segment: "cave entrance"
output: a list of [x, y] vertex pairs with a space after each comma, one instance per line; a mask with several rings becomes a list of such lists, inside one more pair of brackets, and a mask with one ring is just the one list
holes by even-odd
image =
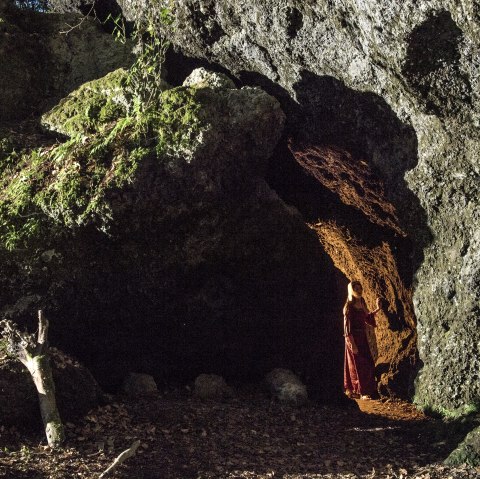
[[[316, 239], [318, 251], [310, 262], [319, 265], [311, 278], [299, 283], [292, 276], [293, 290], [278, 290], [277, 299], [285, 294], [302, 301], [291, 291], [304, 289], [304, 311], [299, 310], [288, 318], [282, 305], [270, 307], [266, 315], [279, 314], [276, 329], [263, 328], [265, 340], [255, 348], [262, 358], [273, 357], [283, 350], [283, 358], [300, 358], [297, 370], [303, 372], [309, 383], [324, 399], [336, 397], [343, 384], [343, 322], [342, 313], [348, 280], [361, 280], [367, 305], [373, 310], [377, 295], [386, 299], [386, 312], [380, 314], [376, 331], [370, 338], [380, 393], [404, 397], [410, 396], [418, 365], [416, 342], [416, 322], [413, 304], [414, 275], [422, 260], [422, 250], [430, 240], [425, 213], [404, 179], [405, 173], [417, 165], [417, 137], [412, 126], [401, 121], [385, 100], [376, 94], [352, 90], [336, 79], [306, 71], [301, 72], [298, 81], [287, 91], [261, 74], [244, 70], [232, 77], [239, 86], [259, 86], [279, 100], [287, 118], [284, 136], [272, 156], [266, 177], [267, 183], [287, 205], [295, 207]], [[181, 63], [188, 71], [199, 65], [229, 74], [223, 67], [180, 56]], [[304, 348], [303, 354], [293, 354], [292, 349]], [[181, 83], [179, 78], [171, 78], [173, 84]], [[170, 55], [167, 62], [180, 59]], [[283, 297], [277, 304], [286, 305]], [[287, 265], [285, 271], [296, 271]], [[309, 295], [318, 295], [314, 302]]]
[[345, 300], [347, 280], [357, 279], [364, 285], [364, 296], [370, 309], [374, 309], [376, 296], [385, 298], [387, 306], [385, 312], [379, 314], [378, 326], [369, 339], [376, 366], [376, 376], [381, 394], [407, 398], [411, 395], [417, 368], [416, 322], [413, 304], [414, 275], [422, 259], [422, 250], [430, 239], [424, 211], [404, 180], [405, 173], [417, 164], [417, 137], [412, 127], [402, 122], [382, 98], [374, 94], [354, 91], [332, 77], [319, 76], [305, 71], [289, 93], [257, 74], [246, 73], [241, 80], [261, 86], [279, 99], [287, 115], [286, 133], [271, 160], [267, 181], [285, 202], [296, 207], [302, 214], [306, 223], [316, 234], [323, 248], [338, 271], [337, 291], [326, 293]]
[[[85, 358], [90, 350], [103, 351], [93, 368], [120, 383], [121, 374], [132, 368], [152, 374], [159, 380], [168, 383], [174, 378], [182, 384], [204, 372], [221, 374], [228, 380], [259, 380], [274, 367], [286, 367], [302, 374], [314, 396], [332, 402], [340, 401], [343, 379], [343, 332], [342, 309], [346, 296], [347, 278], [362, 281], [368, 306], [373, 309], [376, 295], [387, 299], [387, 314], [381, 316], [372, 344], [381, 393], [407, 397], [416, 368], [416, 331], [412, 299], [413, 277], [420, 259], [426, 229], [423, 212], [403, 180], [405, 172], [415, 166], [417, 142], [412, 128], [402, 123], [383, 100], [374, 94], [355, 92], [333, 78], [305, 72], [289, 93], [256, 74], [240, 75], [240, 83], [260, 86], [279, 100], [287, 117], [285, 133], [271, 159], [264, 178], [256, 173], [234, 195], [231, 187], [220, 201], [194, 202], [167, 228], [158, 227], [158, 241], [148, 244], [149, 254], [128, 263], [136, 244], [145, 244], [144, 229], [138, 229], [138, 239], [129, 234], [128, 243], [106, 244], [100, 256], [98, 241], [92, 254], [106, 263], [104, 275], [85, 278], [85, 298], [76, 292], [71, 304], [87, 303], [92, 291], [102, 290], [102, 306], [89, 314], [91, 328], [97, 328], [99, 338], [103, 338], [101, 328], [107, 328], [111, 339], [109, 347], [79, 343], [79, 357]], [[142, 335], [138, 334], [133, 318], [142, 318]], [[79, 333], [71, 329], [69, 343]], [[117, 260], [124, 257], [127, 267]]]

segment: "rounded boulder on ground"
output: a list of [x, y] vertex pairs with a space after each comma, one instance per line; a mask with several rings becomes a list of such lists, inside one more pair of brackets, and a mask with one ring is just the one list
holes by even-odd
[[308, 399], [308, 395], [306, 387], [294, 373], [286, 369], [277, 368], [268, 373], [265, 379], [269, 390], [271, 392], [272, 396], [279, 400], [280, 402], [298, 406], [305, 404]]
[[446, 464], [451, 466], [458, 465], [467, 464], [471, 466], [480, 467], [480, 426], [478, 426], [471, 431], [457, 447], [457, 448], [452, 451], [446, 460]]
[[213, 374], [201, 374], [196, 378], [195, 382], [194, 395], [202, 399], [210, 399], [219, 400], [232, 397], [233, 393], [232, 388], [228, 386], [224, 379], [220, 376]]
[[123, 382], [122, 389], [125, 394], [132, 397], [155, 393], [158, 392], [157, 386], [155, 381], [153, 377], [147, 374], [139, 373], [129, 373]]

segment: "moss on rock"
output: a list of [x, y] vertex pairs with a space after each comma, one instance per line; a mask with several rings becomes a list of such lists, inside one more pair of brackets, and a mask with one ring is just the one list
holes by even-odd
[[125, 92], [125, 85], [128, 74], [125, 69], [118, 69], [102, 78], [88, 82], [83, 85], [65, 98], [56, 106], [42, 117], [42, 123], [49, 129], [71, 137], [81, 134], [99, 132], [105, 129], [109, 123], [125, 116], [128, 102]]
[[18, 153], [12, 152], [8, 137], [0, 145], [4, 153], [1, 164], [0, 183], [2, 190], [0, 194], [0, 242], [8, 249], [15, 248], [37, 235], [47, 227], [72, 228], [90, 223], [102, 230], [107, 230], [112, 216], [106, 193], [116, 188], [121, 188], [133, 182], [139, 164], [148, 156], [155, 156], [162, 162], [167, 158], [186, 158], [195, 149], [201, 130], [208, 127], [207, 122], [201, 122], [198, 116], [200, 105], [196, 89], [180, 87], [162, 92], [158, 107], [141, 113], [127, 114], [127, 94], [125, 90], [127, 71], [120, 69], [100, 79], [87, 83], [71, 94], [43, 117], [44, 125], [57, 132], [68, 135], [70, 139], [58, 145], [32, 149]]
[[440, 406], [436, 403], [434, 397], [427, 399], [423, 396], [417, 394], [413, 399], [414, 404], [420, 409], [428, 415], [434, 417], [439, 416], [448, 419], [458, 419], [466, 417], [474, 413], [478, 412], [479, 408], [476, 403], [469, 403], [457, 408], [448, 408]]
[[15, 143], [13, 138], [7, 132], [0, 129], [0, 169], [5, 161], [12, 153], [15, 148]]
[[472, 466], [480, 466], [480, 427], [477, 427], [467, 435], [460, 445], [449, 455], [445, 462], [450, 465], [468, 464]]
[[[57, 344], [89, 362], [95, 373], [112, 389], [134, 364], [146, 372], [169, 375], [192, 368], [190, 360], [202, 350], [218, 362], [218, 355], [244, 356], [239, 347], [223, 353], [220, 335], [243, 334], [247, 346], [262, 350], [251, 337], [265, 332], [255, 324], [272, 318], [302, 316], [294, 299], [309, 287], [307, 296], [313, 299], [318, 274], [323, 268], [316, 241], [299, 217], [293, 214], [271, 191], [258, 172], [265, 167], [282, 132], [284, 115], [277, 101], [260, 89], [220, 89], [180, 87], [161, 92], [157, 108], [141, 111], [101, 124], [101, 132], [75, 134], [66, 142], [25, 151], [0, 174], [3, 189], [0, 198], [0, 241], [16, 251], [0, 250], [2, 269], [0, 280], [3, 310], [18, 322], [29, 321], [27, 309], [15, 308], [19, 297], [35, 296], [49, 315]], [[239, 332], [226, 322], [227, 316], [236, 322], [251, 321]], [[190, 344], [177, 342], [186, 323]], [[252, 302], [258, 305], [262, 318], [252, 314]], [[234, 370], [242, 362], [235, 359], [225, 367]], [[171, 365], [164, 366], [164, 357], [173, 357]], [[248, 360], [242, 374], [254, 367]], [[312, 257], [318, 258], [319, 267], [312, 267]], [[29, 218], [36, 230], [27, 228]], [[298, 284], [291, 295], [292, 284]], [[27, 308], [36, 309], [36, 302]]]

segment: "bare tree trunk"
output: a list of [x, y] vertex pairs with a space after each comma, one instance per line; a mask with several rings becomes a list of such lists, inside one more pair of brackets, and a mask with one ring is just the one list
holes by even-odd
[[23, 334], [17, 331], [15, 327], [9, 322], [4, 322], [4, 333], [8, 338], [10, 342], [12, 350], [29, 371], [36, 387], [38, 394], [42, 419], [45, 429], [48, 445], [53, 448], [57, 448], [61, 446], [65, 439], [64, 427], [57, 408], [55, 394], [55, 389], [48, 351], [47, 336], [48, 338], [48, 321], [39, 309], [38, 314], [39, 323], [38, 336], [36, 343], [29, 338], [27, 334]]
[[56, 448], [61, 446], [65, 439], [64, 428], [57, 407], [55, 395], [55, 388], [48, 354], [31, 357], [25, 364], [32, 377], [38, 393], [41, 415], [44, 426], [48, 444], [51, 448]]

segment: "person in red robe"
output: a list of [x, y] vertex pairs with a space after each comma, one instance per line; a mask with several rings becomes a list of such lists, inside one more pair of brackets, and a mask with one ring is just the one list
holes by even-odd
[[374, 374], [374, 363], [367, 338], [366, 327], [368, 325], [375, 327], [375, 314], [381, 310], [382, 301], [381, 298], [377, 298], [377, 309], [369, 313], [365, 300], [362, 296], [363, 290], [362, 285], [357, 281], [353, 281], [348, 284], [348, 297], [343, 311], [344, 315], [345, 354], [344, 371], [344, 387], [345, 393], [348, 397], [353, 398], [369, 399], [377, 394], [377, 389]]

